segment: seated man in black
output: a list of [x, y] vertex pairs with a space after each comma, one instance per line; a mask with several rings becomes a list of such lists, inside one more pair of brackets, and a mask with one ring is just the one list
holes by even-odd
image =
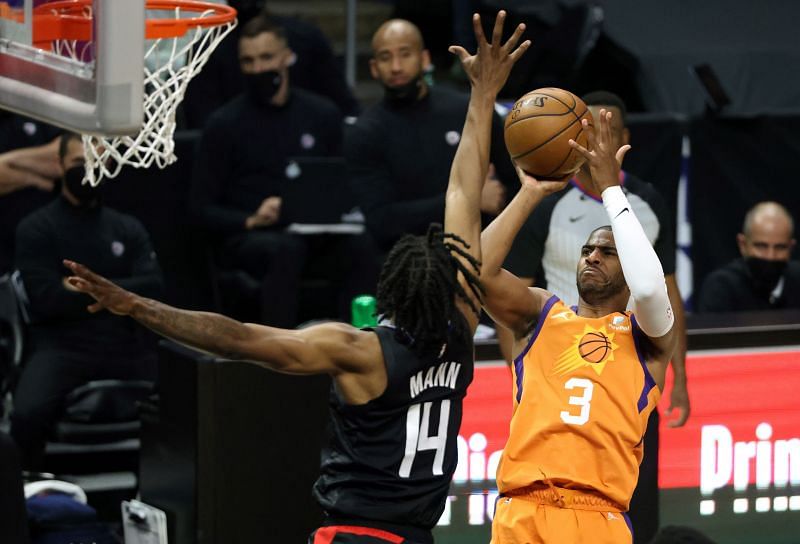
[[[261, 283], [261, 322], [268, 325], [291, 328], [297, 325], [299, 283], [309, 255], [310, 237], [288, 233], [282, 208], [284, 192], [291, 182], [290, 157], [330, 157], [342, 155], [342, 116], [334, 104], [327, 98], [290, 86], [288, 66], [292, 55], [283, 30], [267, 17], [257, 15], [242, 28], [239, 44], [240, 67], [246, 81], [246, 91], [229, 102], [211, 116], [202, 135], [197, 154], [193, 184], [193, 208], [208, 231], [219, 239], [222, 264], [246, 272]], [[328, 266], [319, 267], [327, 278], [337, 282], [341, 291], [339, 317], [346, 317], [344, 302], [359, 294], [373, 292], [377, 273], [369, 241], [364, 235], [332, 237], [324, 247], [325, 256], [336, 256]]]
[[335, 56], [330, 44], [323, 32], [315, 25], [299, 18], [269, 13], [266, 0], [227, 0], [228, 4], [237, 9], [238, 26], [223, 40], [210, 56], [208, 62], [192, 81], [187, 90], [183, 105], [186, 128], [201, 129], [214, 111], [242, 92], [244, 84], [238, 61], [238, 44], [242, 30], [249, 20], [257, 16], [266, 17], [285, 30], [287, 43], [292, 51], [290, 60], [289, 71], [293, 86], [327, 97], [335, 103], [343, 115], [352, 116], [358, 115], [360, 107], [345, 79], [341, 64]]
[[130, 320], [106, 313], [90, 314], [85, 310], [91, 301], [66, 282], [62, 259], [77, 253], [134, 291], [143, 294], [158, 295], [162, 290], [162, 277], [148, 234], [138, 220], [103, 206], [99, 200], [100, 191], [82, 183], [84, 172], [83, 148], [78, 134], [63, 135], [59, 151], [64, 174], [60, 198], [32, 213], [21, 222], [17, 230], [15, 264], [20, 271], [30, 300], [32, 324], [29, 337], [32, 347], [14, 395], [14, 410], [11, 416], [11, 434], [21, 451], [24, 469], [41, 471], [45, 444], [50, 429], [62, 410], [65, 396], [73, 389], [92, 380], [111, 379], [130, 379], [155, 380], [155, 353], [143, 341], [143, 329]]
[[705, 280], [701, 290], [697, 308], [699, 312], [720, 312], [764, 310], [789, 308], [800, 309], [800, 263], [789, 260], [795, 244], [793, 219], [785, 207], [775, 202], [761, 202], [753, 207], [745, 217], [742, 232], [736, 236], [741, 257], [714, 271]]
[[[366, 110], [346, 132], [345, 148], [350, 184], [364, 214], [367, 228], [381, 250], [386, 252], [405, 234], [422, 235], [431, 222], [442, 222], [448, 176], [461, 136], [469, 101], [469, 95], [438, 85], [429, 85], [423, 75], [430, 64], [430, 54], [426, 48], [419, 30], [413, 23], [399, 18], [384, 22], [373, 35], [370, 69], [373, 78], [382, 84], [384, 99]], [[502, 210], [507, 200], [515, 194], [519, 184], [503, 141], [503, 121], [496, 112], [492, 117], [490, 159], [491, 164], [481, 196], [480, 209], [486, 222]]]

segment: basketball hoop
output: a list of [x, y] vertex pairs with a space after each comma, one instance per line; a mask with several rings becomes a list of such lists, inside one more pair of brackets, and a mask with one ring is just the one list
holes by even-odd
[[[173, 136], [176, 126], [176, 109], [183, 99], [189, 82], [203, 67], [211, 54], [221, 41], [236, 25], [236, 10], [229, 6], [193, 0], [146, 0], [147, 11], [144, 80], [144, 121], [138, 133], [128, 136], [107, 137], [88, 135], [82, 137], [86, 159], [86, 180], [94, 186], [103, 179], [117, 176], [124, 164], [146, 169], [154, 163], [161, 169], [176, 161]], [[92, 0], [59, 0], [38, 6], [34, 11], [34, 44], [38, 47], [83, 62], [93, 59], [92, 26]]]

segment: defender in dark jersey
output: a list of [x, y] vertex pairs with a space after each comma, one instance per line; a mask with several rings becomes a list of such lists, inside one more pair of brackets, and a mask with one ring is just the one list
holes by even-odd
[[456, 439], [461, 420], [462, 401], [473, 374], [473, 335], [477, 325], [481, 288], [477, 276], [480, 269], [481, 185], [472, 181], [476, 173], [486, 180], [494, 102], [514, 63], [530, 45], [527, 41], [515, 48], [524, 28], [521, 24], [505, 44], [500, 45], [505, 12], [499, 12], [490, 45], [484, 37], [477, 14], [473, 19], [479, 50], [472, 57], [461, 47], [450, 48], [460, 59], [473, 87], [462, 138], [454, 160], [446, 197], [445, 231], [433, 224], [425, 236], [406, 236], [395, 245], [384, 265], [377, 290], [378, 311], [394, 325], [360, 330], [345, 324], [324, 324], [301, 330], [287, 330], [241, 323], [220, 315], [182, 310], [134, 295], [76, 263], [64, 261], [75, 275], [68, 280], [75, 288], [97, 299], [88, 311], [108, 310], [116, 314], [128, 315], [158, 333], [182, 343], [234, 359], [245, 360], [276, 371], [298, 374], [331, 374], [332, 438], [324, 453], [319, 479], [313, 492], [329, 517], [310, 539], [313, 544], [343, 543], [431, 543], [431, 530], [442, 513], [457, 460]]
[[363, 405], [349, 405], [333, 388], [330, 395], [332, 437], [322, 456], [321, 473], [314, 487], [314, 495], [329, 517], [327, 523], [336, 526], [367, 525], [401, 535], [414, 542], [430, 542], [430, 530], [441, 516], [457, 461], [456, 441], [462, 418], [462, 401], [473, 378], [473, 346], [470, 338], [453, 338], [443, 349], [425, 354], [414, 353], [410, 346], [411, 339], [397, 341], [397, 329], [379, 326], [375, 330], [382, 350], [387, 382], [385, 391], [377, 398]]

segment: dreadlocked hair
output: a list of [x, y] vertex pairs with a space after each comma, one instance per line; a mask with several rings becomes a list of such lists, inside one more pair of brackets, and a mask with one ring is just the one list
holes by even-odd
[[456, 305], [456, 296], [466, 303], [477, 316], [479, 309], [459, 282], [457, 274], [461, 272], [470, 290], [476, 298], [480, 299], [483, 289], [479, 280], [480, 262], [466, 251], [470, 246], [455, 234], [443, 232], [442, 225], [431, 224], [425, 236], [404, 235], [392, 248], [382, 268], [377, 290], [377, 313], [391, 318], [397, 329], [396, 338], [402, 342], [411, 341], [409, 348], [421, 355], [438, 353], [451, 337], [460, 341], [472, 337], [466, 321]]

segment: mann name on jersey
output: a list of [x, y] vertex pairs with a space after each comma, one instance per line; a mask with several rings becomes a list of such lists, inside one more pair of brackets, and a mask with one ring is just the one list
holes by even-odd
[[432, 387], [448, 387], [452, 389], [456, 389], [457, 378], [461, 368], [461, 364], [456, 362], [445, 362], [429, 367], [427, 371], [423, 370], [418, 372], [410, 378], [410, 397], [413, 399], [422, 392]]

